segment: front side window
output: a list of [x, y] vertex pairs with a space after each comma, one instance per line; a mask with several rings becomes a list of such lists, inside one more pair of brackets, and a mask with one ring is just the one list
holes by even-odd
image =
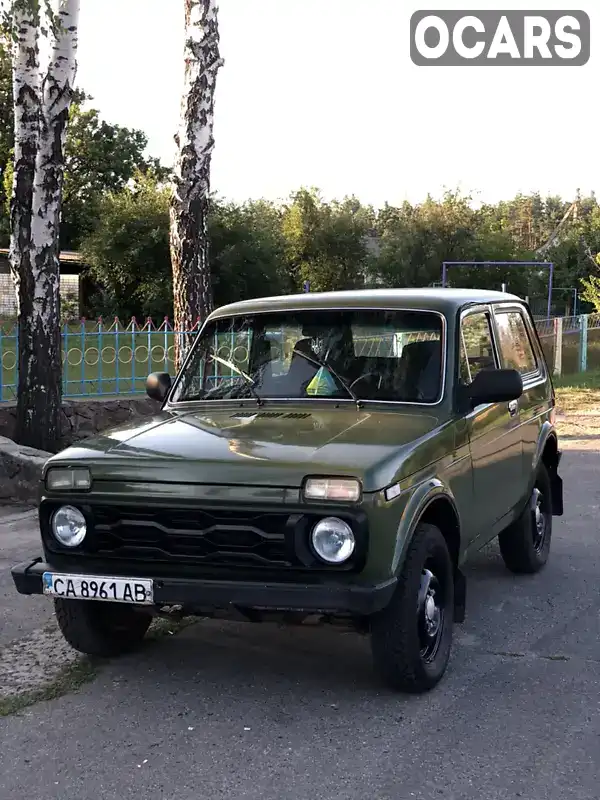
[[497, 364], [494, 349], [489, 314], [485, 312], [477, 312], [463, 318], [461, 326], [461, 348], [460, 375], [462, 382], [466, 385], [470, 384], [477, 374], [484, 369], [497, 369]]
[[409, 310], [394, 311], [365, 309], [285, 312], [243, 315], [215, 320], [202, 331], [194, 345], [191, 356], [177, 381], [171, 401], [265, 398], [302, 399], [317, 397], [371, 401], [434, 403], [440, 399], [442, 384], [443, 349], [442, 320], [438, 313]]
[[528, 334], [525, 322], [521, 313], [516, 311], [496, 311], [496, 317], [499, 345], [504, 365], [508, 369], [515, 369], [522, 375], [537, 372], [538, 366]]

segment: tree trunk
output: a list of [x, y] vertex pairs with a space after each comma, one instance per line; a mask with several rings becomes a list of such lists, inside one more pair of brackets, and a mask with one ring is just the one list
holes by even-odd
[[[56, 0], [54, 9], [58, 26], [52, 39], [48, 71], [38, 91], [37, 139], [30, 211], [29, 239], [25, 248], [26, 234], [25, 230], [19, 243], [23, 268], [21, 272], [19, 314], [19, 373], [17, 407], [16, 438], [20, 443], [52, 451], [60, 438], [61, 403], [62, 399], [61, 380], [59, 234], [64, 168], [64, 142], [76, 68], [77, 31], [79, 0]], [[13, 219], [13, 231], [18, 232], [17, 220]], [[15, 126], [18, 132], [19, 124], [16, 117]], [[18, 71], [15, 67], [15, 82]]]
[[31, 266], [31, 235], [33, 191], [38, 143], [41, 102], [41, 85], [39, 58], [39, 17], [34, 8], [22, 4], [15, 8], [13, 20], [16, 38], [13, 48], [13, 83], [15, 135], [13, 184], [10, 211], [11, 220], [10, 265], [15, 287], [18, 319], [17, 329], [19, 350], [18, 365], [18, 399], [16, 439], [26, 444], [30, 443], [26, 436], [21, 439], [31, 419], [27, 406], [21, 399], [26, 388], [27, 377], [34, 367], [33, 336], [33, 300], [35, 288]]
[[178, 155], [174, 171], [171, 210], [170, 242], [173, 277], [174, 320], [175, 330], [184, 334], [175, 338], [175, 352], [176, 368], [180, 366], [183, 355], [193, 340], [191, 332], [199, 320], [203, 321], [212, 309], [212, 290], [208, 248], [207, 222], [210, 187], [210, 164], [213, 147], [214, 97], [218, 70], [223, 62], [219, 54], [218, 8], [215, 0], [185, 0], [185, 70], [179, 131], [176, 137]]

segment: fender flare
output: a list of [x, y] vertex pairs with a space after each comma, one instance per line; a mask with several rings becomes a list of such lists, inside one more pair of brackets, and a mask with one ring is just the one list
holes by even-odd
[[558, 516], [562, 516], [564, 512], [562, 480], [558, 473], [558, 466], [561, 457], [561, 453], [558, 447], [558, 439], [555, 427], [549, 421], [545, 421], [541, 428], [534, 456], [532, 474], [530, 477], [528, 495], [530, 494], [533, 489], [537, 472], [539, 465], [542, 461], [544, 451], [551, 437], [555, 440], [557, 454], [556, 463], [550, 467], [549, 474], [552, 490], [553, 515]]
[[555, 439], [558, 446], [558, 440], [555, 428], [552, 423], [546, 420], [542, 425], [539, 434], [533, 461], [533, 469], [536, 471], [542, 459], [543, 453], [548, 442], [551, 437]]
[[[442, 498], [450, 502], [458, 521], [459, 531], [461, 527], [460, 515], [453, 495], [450, 489], [437, 478], [429, 478], [414, 489], [404, 509], [397, 529], [395, 550], [391, 570], [393, 575], [397, 577], [400, 572], [408, 548], [414, 536], [417, 527], [424, 513], [434, 500]], [[457, 561], [460, 561], [460, 547]]]

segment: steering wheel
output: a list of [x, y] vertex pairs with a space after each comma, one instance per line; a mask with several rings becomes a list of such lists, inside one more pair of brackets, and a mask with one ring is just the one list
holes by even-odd
[[378, 378], [377, 386], [378, 390], [381, 386], [382, 375], [375, 372], [369, 372], [361, 375], [357, 378], [350, 384], [350, 388], [352, 388], [358, 383], [370, 377]]

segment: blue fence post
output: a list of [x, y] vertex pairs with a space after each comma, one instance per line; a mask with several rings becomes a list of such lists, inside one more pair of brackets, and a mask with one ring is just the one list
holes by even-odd
[[580, 372], [587, 372], [587, 352], [588, 330], [588, 319], [587, 315], [582, 315], [580, 318]]
[[136, 390], [136, 365], [134, 356], [135, 350], [135, 343], [136, 321], [135, 317], [132, 317], [131, 324], [131, 349], [132, 353], [131, 357], [132, 361], [132, 385], [131, 390], [134, 394]]
[[120, 379], [119, 358], [119, 327], [120, 323], [117, 317], [115, 317], [115, 347], [114, 345], [115, 353], [115, 366], [116, 390], [116, 394], [119, 394], [120, 389], [119, 384]]
[[[68, 323], [65, 321], [63, 329], [63, 333], [62, 337], [64, 345], [63, 380], [63, 394], [66, 398], [68, 396], [69, 380], [69, 338]], [[61, 361], [62, 359], [62, 352], [61, 354]]]
[[153, 372], [151, 350], [152, 352], [152, 321], [149, 316], [146, 321], [148, 331], [147, 336], [147, 354], [146, 376], [152, 372]]
[[[213, 381], [214, 380], [213, 386], [218, 386], [218, 361], [213, 361], [214, 367]], [[214, 340], [213, 349], [214, 353], [218, 354], [218, 336], [216, 331], [214, 335]]]
[[82, 318], [81, 321], [80, 341], [81, 349], [81, 394], [87, 394], [87, 388], [85, 372], [85, 337], [86, 331], [85, 324], [86, 326], [85, 318]]
[[[168, 317], [164, 317], [164, 360], [163, 371], [169, 372], [168, 363]], [[175, 337], [172, 341], [175, 342]], [[174, 333], [174, 338], [176, 334]]]
[[98, 394], [102, 394], [103, 374], [103, 326], [102, 317], [99, 317], [98, 322], [98, 351], [99, 355], [98, 362]]
[[3, 400], [3, 385], [4, 381], [3, 376], [3, 359], [4, 355], [3, 350], [3, 329], [0, 323], [0, 402], [4, 401]]
[[561, 376], [562, 372], [562, 359], [563, 337], [563, 318], [554, 318], [554, 365], [553, 372], [555, 376]]

